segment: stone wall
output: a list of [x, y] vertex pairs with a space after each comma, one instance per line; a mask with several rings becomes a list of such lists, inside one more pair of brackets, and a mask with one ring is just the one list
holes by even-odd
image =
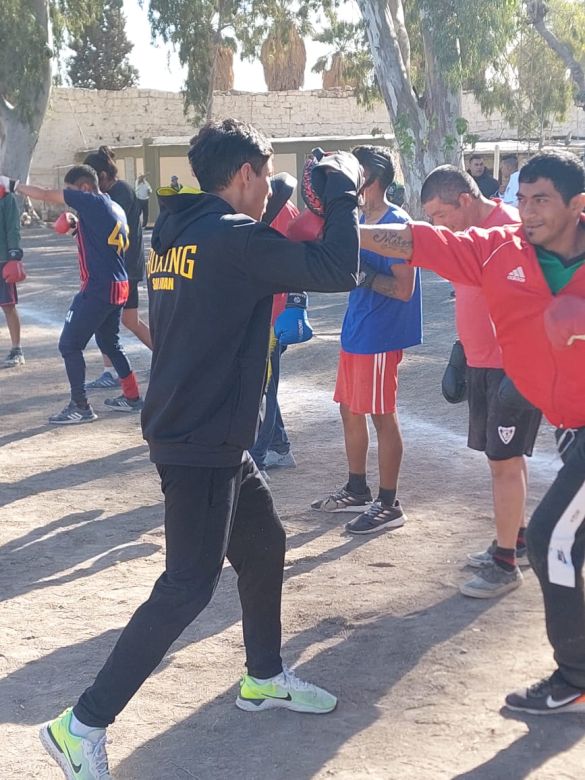
[[[188, 138], [193, 132], [193, 123], [184, 115], [182, 96], [178, 93], [133, 89], [115, 92], [65, 88], [55, 88], [52, 93], [49, 109], [41, 131], [31, 170], [31, 180], [50, 186], [60, 186], [64, 172], [77, 151], [94, 148], [104, 143], [114, 146], [141, 146], [144, 138], [163, 137]], [[392, 133], [384, 103], [378, 103], [371, 111], [359, 106], [349, 90], [317, 90], [267, 93], [231, 92], [215, 93], [214, 112], [217, 116], [232, 116], [254, 123], [271, 137], [336, 136], [370, 135], [373, 131]], [[515, 137], [500, 116], [484, 117], [472, 97], [466, 94], [462, 113], [470, 123], [470, 130], [480, 135], [482, 140], [496, 140]], [[554, 129], [555, 136], [563, 136], [571, 132], [576, 137], [585, 135], [585, 112], [574, 108], [564, 124]]]
[[[194, 132], [192, 120], [184, 115], [182, 94], [151, 90], [129, 89], [117, 92], [66, 88], [55, 88], [52, 92], [49, 109], [41, 130], [31, 169], [31, 180], [50, 186], [59, 183], [60, 171], [70, 164], [75, 153], [83, 149], [92, 149], [104, 144], [115, 146], [141, 146], [144, 138], [161, 137], [189, 137]], [[261, 93], [230, 92], [216, 93], [213, 112], [218, 116], [233, 116], [255, 124], [270, 136], [283, 137], [337, 135], [368, 135], [376, 128], [384, 132], [392, 132], [384, 104], [379, 104], [370, 112], [360, 108], [351, 94], [343, 90]]]

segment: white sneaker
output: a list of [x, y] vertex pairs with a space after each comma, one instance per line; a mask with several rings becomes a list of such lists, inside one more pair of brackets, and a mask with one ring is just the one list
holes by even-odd
[[274, 468], [294, 468], [297, 464], [291, 451], [281, 454], [275, 451], [268, 450], [265, 459], [265, 469]]

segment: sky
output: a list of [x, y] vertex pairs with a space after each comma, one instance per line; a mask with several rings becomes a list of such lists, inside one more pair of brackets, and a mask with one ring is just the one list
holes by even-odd
[[[154, 46], [151, 42], [150, 26], [148, 22], [146, 9], [140, 7], [138, 0], [124, 0], [124, 9], [127, 19], [127, 34], [134, 47], [130, 57], [132, 64], [138, 69], [140, 76], [139, 86], [145, 88], [174, 91], [180, 91], [184, 81], [184, 73], [175, 54], [161, 43]], [[234, 61], [235, 89], [249, 91], [265, 91], [266, 87], [261, 64], [257, 63], [242, 62], [237, 55]], [[311, 73], [311, 67], [320, 55], [327, 53], [327, 47], [311, 41], [306, 41], [307, 61], [304, 89], [321, 89], [321, 74]], [[351, 18], [360, 12], [355, 8], [349, 12]]]

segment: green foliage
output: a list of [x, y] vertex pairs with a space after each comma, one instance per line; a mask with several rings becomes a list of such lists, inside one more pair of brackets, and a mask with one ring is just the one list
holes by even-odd
[[330, 8], [324, 12], [327, 24], [322, 31], [313, 36], [313, 40], [326, 45], [330, 47], [330, 51], [318, 59], [312, 69], [315, 73], [322, 73], [331, 67], [334, 55], [339, 55], [343, 64], [344, 75], [353, 87], [358, 103], [369, 108], [377, 101], [381, 100], [381, 94], [375, 78], [374, 65], [369, 48], [366, 29], [362, 20], [356, 24], [345, 21], [339, 18], [334, 8]]
[[394, 122], [393, 127], [397, 146], [404, 161], [410, 161], [414, 160], [416, 140], [411, 130], [408, 116], [403, 114], [399, 114]]
[[138, 81], [138, 71], [128, 62], [128, 57], [133, 47], [126, 35], [122, 0], [102, 0], [102, 6], [95, 20], [85, 27], [69, 42], [69, 46], [75, 53], [68, 61], [68, 74], [73, 86], [91, 89], [119, 90], [136, 85]]
[[236, 35], [241, 46], [242, 59], [254, 60], [258, 58], [262, 44], [269, 35], [280, 38], [284, 47], [288, 44], [289, 32], [292, 26], [297, 30], [301, 37], [305, 38], [313, 34], [313, 27], [310, 20], [311, 4], [304, 2], [293, 4], [284, 0], [244, 0], [235, 25]]
[[34, 114], [36, 101], [50, 79], [50, 62], [62, 44], [67, 31], [77, 31], [95, 17], [95, 0], [56, 0], [49, 2], [50, 26], [46, 14], [46, 6], [43, 0], [2, 0], [0, 19], [0, 97], [13, 107], [18, 117], [25, 122], [30, 122]]
[[159, 37], [166, 43], [170, 43], [177, 52], [180, 63], [188, 69], [184, 92], [186, 110], [191, 106], [196, 123], [204, 118], [207, 112], [210, 94], [210, 82], [215, 52], [220, 45], [235, 49], [234, 27], [242, 11], [243, 3], [238, 0], [150, 0], [148, 12], [153, 38]]
[[571, 86], [565, 66], [557, 56], [545, 43], [524, 16], [519, 16], [516, 36], [502, 56], [499, 70], [484, 80], [477, 92], [481, 107], [487, 114], [496, 109], [500, 110], [507, 122], [517, 129], [519, 138], [537, 139], [542, 146], [547, 130], [555, 120], [563, 118], [571, 102]]

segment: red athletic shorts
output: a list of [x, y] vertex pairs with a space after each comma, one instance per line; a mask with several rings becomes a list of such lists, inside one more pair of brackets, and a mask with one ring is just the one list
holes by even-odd
[[369, 355], [347, 353], [342, 349], [340, 353], [334, 401], [346, 405], [354, 414], [390, 414], [396, 411], [398, 365], [402, 359], [403, 351], [399, 350]]

